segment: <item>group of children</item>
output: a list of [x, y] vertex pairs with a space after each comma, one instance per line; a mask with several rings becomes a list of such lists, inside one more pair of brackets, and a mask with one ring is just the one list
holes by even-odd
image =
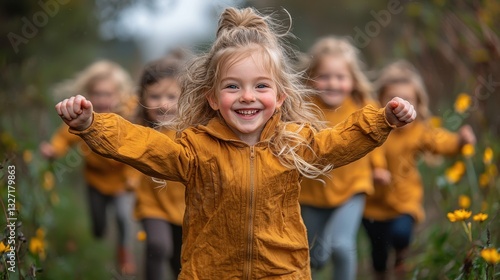
[[[101, 157], [98, 163], [107, 165], [109, 169], [100, 173], [106, 186], [101, 188], [87, 176], [91, 209], [95, 233], [102, 231], [103, 208], [111, 201], [119, 209], [121, 194], [132, 188], [136, 196], [135, 215], [147, 233], [145, 279], [166, 279], [164, 265], [169, 260], [178, 279], [310, 279], [330, 258], [334, 264], [334, 279], [356, 279], [356, 240], [359, 227], [362, 223], [370, 239], [375, 279], [387, 279], [388, 254], [392, 245], [396, 250], [395, 272], [404, 280], [404, 264], [414, 224], [423, 219], [422, 200], [423, 189], [416, 165], [416, 156], [423, 151], [445, 154], [457, 153], [462, 145], [475, 142], [473, 131], [467, 125], [455, 134], [428, 125], [428, 97], [418, 72], [407, 62], [396, 62], [384, 68], [373, 85], [364, 74], [357, 49], [344, 38], [328, 37], [319, 39], [299, 61], [292, 60], [272, 19], [251, 8], [239, 9], [227, 8], [220, 17], [216, 38], [210, 50], [187, 62], [184, 54], [176, 53], [145, 66], [137, 90], [139, 112], [132, 119], [123, 109], [135, 97], [118, 94], [125, 84], [107, 78], [121, 76], [117, 73], [90, 78], [87, 84], [73, 93], [86, 93], [67, 98], [56, 105], [56, 110], [68, 127], [59, 130], [51, 142], [42, 145], [42, 153], [50, 157], [60, 156], [71, 143], [83, 140], [95, 153], [87, 154], [86, 174], [96, 170], [90, 157]], [[123, 252], [124, 242], [119, 243], [119, 263], [124, 273], [134, 273], [133, 261]], [[127, 235], [127, 229], [120, 227], [120, 240]], [[114, 86], [98, 87], [106, 81], [114, 81]], [[120, 181], [110, 181], [111, 174], [122, 177]]]

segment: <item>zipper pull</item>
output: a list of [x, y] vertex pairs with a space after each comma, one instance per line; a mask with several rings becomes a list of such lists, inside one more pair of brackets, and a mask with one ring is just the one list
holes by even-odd
[[255, 158], [255, 148], [254, 146], [250, 146], [250, 153], [251, 151], [250, 155], [250, 158], [253, 159]]

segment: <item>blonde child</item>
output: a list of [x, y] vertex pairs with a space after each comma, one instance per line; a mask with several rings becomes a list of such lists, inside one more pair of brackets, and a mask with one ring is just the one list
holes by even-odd
[[292, 72], [289, 62], [277, 35], [271, 28], [270, 17], [261, 15], [252, 8], [239, 9], [227, 8], [221, 15], [215, 41], [208, 53], [199, 56], [182, 77], [179, 116], [174, 123], [180, 132], [175, 141], [152, 129], [131, 124], [114, 114], [100, 114], [92, 112], [92, 104], [81, 95], [62, 101], [56, 105], [57, 112], [70, 127], [72, 132], [80, 136], [99, 153], [127, 163], [154, 177], [182, 182], [186, 187], [186, 208], [183, 227], [182, 267], [179, 279], [259, 279], [264, 277], [286, 279], [310, 279], [309, 256], [306, 231], [300, 215], [298, 199], [302, 176], [313, 177], [360, 158], [383, 141], [394, 127], [405, 125], [416, 117], [411, 104], [399, 98], [390, 101], [384, 109], [377, 110], [369, 106], [357, 112], [333, 129], [316, 130], [317, 119], [311, 104], [302, 100], [304, 93], [300, 82]]
[[[135, 273], [135, 266], [129, 248], [130, 242], [131, 218], [130, 214], [132, 199], [131, 194], [127, 189], [127, 175], [131, 168], [124, 164], [111, 159], [105, 158], [91, 151], [79, 137], [69, 133], [66, 125], [62, 124], [52, 137], [50, 142], [44, 142], [40, 144], [40, 152], [45, 158], [52, 159], [63, 157], [71, 147], [76, 147], [85, 161], [84, 176], [87, 186], [91, 225], [93, 235], [97, 238], [104, 238], [107, 226], [106, 210], [110, 206], [114, 207], [118, 229], [117, 244], [117, 252], [118, 264], [122, 273], [129, 274]], [[56, 90], [65, 94], [84, 93], [92, 103], [96, 112], [114, 112], [130, 118], [135, 110], [135, 104], [133, 84], [129, 75], [122, 67], [115, 63], [107, 60], [101, 60], [93, 63], [81, 72], [73, 79], [59, 85]]]
[[[167, 279], [166, 266], [169, 262], [173, 274], [177, 277], [180, 271], [180, 254], [182, 242], [182, 223], [185, 207], [184, 195], [185, 197], [184, 185], [178, 182], [153, 180], [150, 176], [142, 175], [140, 184], [136, 192], [135, 217], [140, 220], [146, 234], [145, 269], [145, 279]], [[174, 50], [167, 57], [150, 62], [144, 68], [139, 83], [139, 98], [138, 123], [148, 127], [157, 127], [160, 123], [172, 120], [177, 114], [177, 104], [181, 90], [177, 78], [184, 66], [187, 53], [180, 50]], [[158, 129], [174, 140], [175, 131]]]
[[[307, 178], [302, 181], [300, 199], [302, 216], [306, 227], [310, 249], [311, 266], [313, 270], [322, 268], [331, 257], [334, 267], [333, 279], [350, 280], [356, 279], [357, 262], [356, 243], [357, 233], [361, 222], [366, 194], [373, 193], [372, 164], [377, 164], [376, 155], [372, 153], [354, 162], [331, 171], [327, 176], [321, 176], [322, 181]], [[311, 47], [303, 66], [307, 78], [306, 83], [319, 93], [312, 100], [321, 109], [328, 126], [332, 127], [346, 119], [350, 115], [361, 108], [369, 104], [377, 106], [371, 98], [371, 84], [362, 71], [358, 51], [349, 41], [343, 38], [330, 36], [321, 38]], [[379, 159], [383, 157], [379, 152]]]
[[388, 279], [387, 264], [390, 248], [394, 248], [396, 253], [394, 268], [397, 279], [405, 279], [405, 270], [404, 262], [411, 240], [412, 231], [415, 224], [423, 221], [425, 214], [422, 206], [423, 188], [417, 165], [417, 161], [422, 152], [429, 152], [445, 155], [451, 155], [459, 152], [462, 146], [467, 143], [475, 144], [475, 136], [469, 125], [464, 126], [456, 133], [451, 132], [430, 126], [428, 122], [429, 114], [427, 93], [420, 75], [412, 65], [405, 61], [397, 61], [383, 69], [376, 83], [376, 92], [380, 102], [385, 102], [397, 95], [413, 103], [419, 115], [414, 123], [392, 133], [385, 143], [379, 149], [383, 151], [386, 159], [386, 169], [374, 169], [375, 193], [367, 198], [364, 214], [363, 224], [370, 239], [372, 252], [372, 262], [375, 273], [375, 279]]

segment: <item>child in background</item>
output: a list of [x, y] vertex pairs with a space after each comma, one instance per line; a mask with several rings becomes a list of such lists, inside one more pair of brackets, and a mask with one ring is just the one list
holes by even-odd
[[81, 96], [65, 99], [56, 105], [56, 111], [70, 127], [72, 132], [83, 138], [96, 152], [134, 166], [146, 174], [157, 178], [182, 182], [186, 187], [186, 208], [183, 226], [182, 267], [179, 279], [259, 279], [263, 278], [298, 279], [310, 279], [309, 254], [305, 227], [302, 221], [298, 199], [301, 177], [314, 177], [358, 159], [383, 142], [393, 128], [412, 122], [416, 114], [411, 104], [399, 98], [390, 101], [385, 108], [378, 110], [371, 106], [365, 107], [334, 128], [316, 130], [317, 118], [312, 105], [302, 99], [305, 93], [300, 81], [293, 71], [279, 36], [272, 29], [271, 17], [261, 15], [252, 8], [239, 9], [227, 8], [220, 17], [216, 39], [209, 52], [198, 57], [182, 76], [178, 118], [173, 121], [179, 132], [175, 141], [153, 129], [132, 124], [115, 114], [99, 114], [92, 111], [92, 103]]
[[417, 120], [412, 124], [391, 133], [384, 145], [380, 147], [386, 157], [386, 169], [374, 169], [375, 193], [367, 198], [364, 214], [363, 224], [371, 243], [372, 264], [376, 274], [375, 279], [388, 279], [387, 264], [390, 249], [394, 248], [396, 253], [394, 268], [396, 279], [405, 279], [406, 270], [404, 263], [411, 240], [412, 233], [415, 223], [422, 222], [425, 214], [422, 206], [423, 188], [417, 165], [417, 160], [422, 153], [427, 151], [435, 154], [450, 155], [458, 153], [463, 145], [476, 143], [475, 136], [470, 126], [465, 125], [456, 133], [433, 127], [428, 122], [430, 116], [428, 106], [428, 97], [421, 77], [415, 68], [406, 61], [397, 61], [383, 69], [380, 76], [376, 82], [376, 93], [380, 102], [385, 102], [396, 96], [404, 98], [414, 104], [418, 114]]
[[[302, 216], [306, 226], [310, 249], [311, 265], [313, 270], [322, 268], [332, 256], [334, 266], [334, 279], [345, 280], [356, 280], [357, 263], [356, 240], [359, 227], [361, 222], [365, 201], [365, 195], [373, 192], [372, 165], [376, 165], [383, 156], [380, 152], [377, 158], [373, 152], [354, 162], [331, 171], [328, 175], [321, 177], [322, 181], [307, 178], [302, 181], [302, 187], [300, 197]], [[371, 98], [371, 84], [362, 71], [358, 51], [347, 39], [332, 37], [325, 37], [318, 40], [311, 48], [303, 67], [307, 77], [306, 84], [316, 90], [318, 94], [314, 97], [313, 102], [319, 106], [328, 125], [332, 127], [346, 119], [350, 115], [368, 104], [377, 105]]]
[[[117, 254], [119, 268], [123, 274], [135, 274], [135, 265], [130, 251], [131, 215], [132, 193], [128, 191], [127, 176], [132, 168], [122, 163], [101, 156], [91, 151], [81, 139], [68, 132], [68, 128], [64, 123], [55, 133], [49, 142], [40, 143], [40, 152], [46, 159], [56, 159], [64, 156], [70, 148], [76, 146], [84, 159], [85, 164], [84, 175], [88, 190], [88, 198], [92, 231], [95, 238], [104, 238], [107, 226], [107, 209], [110, 205], [114, 207], [118, 229], [117, 243], [118, 247]], [[75, 79], [60, 84], [55, 90], [67, 94], [84, 93], [93, 104], [96, 112], [114, 112], [128, 118], [133, 116], [136, 104], [132, 80], [127, 72], [120, 66], [112, 61], [100, 60], [92, 64], [77, 75]]]
[[[178, 182], [165, 181], [161, 182], [143, 174], [136, 193], [135, 217], [140, 220], [146, 234], [145, 271], [145, 279], [149, 280], [156, 279], [162, 280], [167, 279], [166, 266], [169, 262], [176, 279], [180, 271], [180, 257], [182, 241], [182, 224], [185, 208], [185, 196], [184, 185]], [[180, 72], [185, 65], [186, 54], [180, 50], [175, 50], [167, 57], [151, 62], [145, 66], [139, 82], [139, 101], [138, 122], [145, 126], [153, 128], [166, 121], [171, 121], [177, 114], [177, 104], [181, 90], [177, 78]], [[159, 131], [174, 139], [175, 131], [162, 130], [159, 126]]]

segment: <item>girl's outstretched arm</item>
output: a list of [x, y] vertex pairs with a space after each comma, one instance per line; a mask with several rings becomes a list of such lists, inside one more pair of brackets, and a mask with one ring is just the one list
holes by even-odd
[[57, 112], [64, 122], [71, 128], [75, 130], [81, 131], [86, 129], [92, 124], [93, 112], [93, 107], [91, 102], [81, 95], [77, 95], [64, 100], [56, 104], [55, 108]]
[[395, 97], [390, 101], [386, 104], [385, 109], [386, 118], [389, 123], [397, 127], [401, 127], [415, 120], [416, 116], [416, 111], [414, 108], [414, 106], [407, 101], [399, 97]]
[[94, 152], [102, 156], [114, 159], [129, 165], [147, 175], [157, 178], [178, 181], [185, 183], [190, 174], [193, 158], [191, 150], [186, 146], [175, 142], [166, 135], [151, 128], [131, 123], [114, 113], [93, 113], [92, 104], [82, 96], [75, 96], [60, 102], [56, 106], [56, 111], [70, 128], [69, 132], [80, 136]]

